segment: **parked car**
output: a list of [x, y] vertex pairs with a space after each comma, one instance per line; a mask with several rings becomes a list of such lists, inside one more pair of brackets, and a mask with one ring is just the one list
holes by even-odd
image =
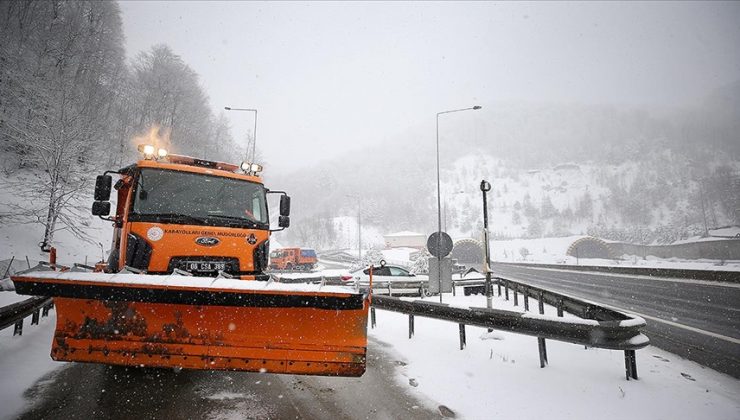
[[[393, 265], [382, 265], [379, 267], [375, 267], [373, 271], [373, 294], [397, 296], [403, 295], [408, 296], [419, 296], [423, 295], [428, 296], [428, 276], [422, 275], [416, 275], [405, 268]], [[368, 290], [370, 281], [370, 268], [368, 267], [350, 273], [354, 282], [358, 285], [360, 289]]]

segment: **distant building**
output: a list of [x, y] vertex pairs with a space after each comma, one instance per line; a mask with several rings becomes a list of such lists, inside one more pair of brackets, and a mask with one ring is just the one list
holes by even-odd
[[383, 237], [387, 248], [395, 248], [404, 247], [420, 249], [424, 248], [426, 245], [426, 237], [424, 234], [407, 231], [403, 231], [384, 235]]

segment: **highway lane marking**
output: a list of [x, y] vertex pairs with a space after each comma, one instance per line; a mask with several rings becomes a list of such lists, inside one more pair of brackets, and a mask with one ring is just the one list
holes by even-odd
[[607, 273], [592, 271], [574, 270], [539, 267], [527, 266], [521, 266], [515, 268], [522, 269], [545, 270], [563, 272], [604, 276], [613, 277], [618, 277], [632, 279], [642, 279], [689, 284], [715, 286], [719, 287], [736, 288], [740, 289], [740, 283], [717, 282], [701, 280], [685, 279], [666, 277], [655, 277], [643, 275], [636, 275], [612, 273]]
[[[618, 311], [636, 315], [643, 318], [662, 323], [697, 333], [706, 335], [736, 344], [740, 344], [740, 339], [735, 338], [689, 326], [671, 321], [639, 313], [632, 310], [627, 310], [607, 304], [592, 300], [589, 298], [585, 298], [574, 295], [567, 292], [558, 291], [558, 293], [599, 305], [606, 308]], [[512, 280], [528, 284], [532, 284], [524, 279], [511, 278]]]

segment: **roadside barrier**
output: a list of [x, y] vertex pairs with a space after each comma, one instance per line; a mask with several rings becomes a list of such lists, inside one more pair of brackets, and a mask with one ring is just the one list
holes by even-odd
[[47, 317], [49, 310], [53, 308], [53, 300], [49, 297], [35, 297], [0, 308], [0, 331], [14, 324], [13, 336], [22, 336], [24, 319], [30, 315], [32, 316], [31, 325], [38, 325], [40, 317]]
[[740, 283], [740, 271], [718, 270], [710, 270], [667, 268], [634, 267], [614, 266], [569, 265], [561, 264], [518, 263], [511, 263], [495, 262], [494, 265], [520, 266], [526, 267], [554, 269], [618, 274], [637, 275], [660, 277], [688, 279]]
[[[375, 308], [407, 314], [409, 318], [409, 339], [414, 336], [414, 317], [419, 316], [459, 323], [459, 332], [460, 350], [464, 349], [466, 345], [465, 327], [469, 325], [533, 336], [537, 337], [540, 360], [540, 366], [544, 368], [548, 363], [545, 339], [550, 339], [592, 347], [614, 350], [623, 350], [625, 355], [625, 379], [638, 379], [635, 350], [645, 347], [649, 344], [649, 339], [641, 331], [645, 326], [645, 321], [641, 318], [617, 311], [602, 307], [597, 304], [503, 278], [495, 278], [498, 294], [507, 300], [512, 296], [515, 306], [519, 306], [519, 297], [522, 296], [525, 312], [520, 312], [474, 307], [468, 308], [454, 307], [444, 304], [421, 300], [408, 301], [393, 297], [373, 295], [371, 313], [371, 328], [376, 326]], [[459, 286], [477, 291], [483, 284], [484, 279], [469, 279], [455, 282]], [[544, 315], [544, 304], [556, 307], [558, 318]], [[537, 300], [539, 313], [530, 313], [529, 298]], [[559, 319], [565, 311], [579, 318]]]
[[[54, 306], [52, 297], [37, 296], [18, 302], [0, 308], [0, 331], [12, 325], [14, 326], [13, 336], [22, 336], [24, 319], [30, 315], [32, 318], [31, 325], [38, 325], [40, 317], [47, 317], [49, 312]], [[31, 267], [25, 270], [18, 271], [14, 274], [20, 274], [32, 271], [47, 271], [52, 270], [54, 265], [44, 262], [40, 262], [35, 267]], [[56, 265], [56, 267], [64, 269], [70, 269], [67, 267]], [[12, 292], [2, 292], [5, 293], [14, 293]]]

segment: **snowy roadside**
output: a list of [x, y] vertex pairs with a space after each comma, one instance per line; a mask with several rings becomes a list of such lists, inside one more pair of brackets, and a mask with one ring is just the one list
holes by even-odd
[[[50, 356], [50, 350], [56, 319], [55, 311], [51, 310], [48, 317], [41, 317], [38, 325], [30, 325], [30, 318], [25, 319], [23, 335], [13, 337], [13, 327], [0, 331], [0, 390], [0, 419], [10, 419], [29, 403], [24, 395], [29, 388], [50, 372], [63, 367], [68, 364], [53, 361]], [[0, 292], [2, 294], [16, 294], [11, 292]]]
[[[637, 351], [639, 381], [626, 381], [624, 375], [624, 357], [622, 352], [591, 348], [549, 340], [547, 346], [550, 365], [543, 369], [539, 367], [537, 340], [533, 337], [497, 331], [489, 333], [483, 328], [467, 327], [467, 349], [459, 351], [458, 326], [454, 323], [416, 317], [414, 338], [408, 339], [408, 318], [402, 314], [377, 310], [377, 328], [369, 330], [369, 335], [391, 345], [404, 359], [397, 378], [400, 383], [452, 410], [460, 417], [470, 419], [508, 418], [527, 419], [622, 419], [627, 416], [633, 419], [736, 419], [740, 410], [740, 381], [651, 346]], [[445, 296], [443, 302], [458, 306], [485, 306], [485, 298], [481, 296]], [[514, 302], [495, 297], [494, 307], [511, 310]]]

